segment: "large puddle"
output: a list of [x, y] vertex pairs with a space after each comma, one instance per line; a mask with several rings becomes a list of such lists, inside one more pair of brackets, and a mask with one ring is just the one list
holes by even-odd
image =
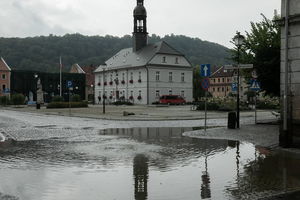
[[193, 130], [192, 128], [134, 128], [132, 129], [114, 129], [102, 130], [95, 134], [83, 134], [79, 136], [44, 140], [19, 142], [0, 147], [0, 200], [96, 200], [163, 200], [230, 199], [255, 199], [300, 189], [300, 158], [296, 154], [277, 152], [272, 152], [264, 148], [256, 147], [252, 144], [235, 141], [198, 139], [181, 136], [183, 132]]

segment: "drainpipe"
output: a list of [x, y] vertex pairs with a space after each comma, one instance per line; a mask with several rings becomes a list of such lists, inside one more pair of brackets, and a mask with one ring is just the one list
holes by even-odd
[[288, 82], [288, 67], [289, 69], [288, 62], [288, 46], [289, 24], [289, 0], [285, 0], [285, 65], [284, 84], [284, 102], [283, 125], [283, 130], [287, 135], [288, 127], [288, 89], [289, 89]]
[[149, 105], [149, 70], [146, 65], [145, 68], [147, 72], [147, 105]]

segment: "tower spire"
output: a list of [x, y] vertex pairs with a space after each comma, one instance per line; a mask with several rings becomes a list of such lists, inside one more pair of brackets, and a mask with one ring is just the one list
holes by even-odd
[[139, 50], [147, 45], [148, 41], [147, 24], [147, 14], [146, 10], [144, 6], [144, 0], [137, 0], [137, 5], [134, 10], [133, 14], [134, 18], [134, 22], [133, 41], [133, 50], [134, 52]]

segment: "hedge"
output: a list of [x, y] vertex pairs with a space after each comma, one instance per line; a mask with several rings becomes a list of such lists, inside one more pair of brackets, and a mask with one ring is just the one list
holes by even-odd
[[47, 109], [60, 108], [70, 108], [68, 107], [71, 106], [71, 108], [79, 108], [88, 107], [88, 103], [85, 101], [81, 102], [70, 102], [70, 105], [69, 104], [69, 102], [52, 102], [47, 105]]

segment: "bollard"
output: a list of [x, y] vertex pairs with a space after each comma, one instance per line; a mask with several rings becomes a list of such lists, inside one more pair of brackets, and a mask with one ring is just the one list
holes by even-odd
[[228, 129], [235, 129], [236, 127], [236, 113], [234, 112], [229, 112], [228, 115]]

